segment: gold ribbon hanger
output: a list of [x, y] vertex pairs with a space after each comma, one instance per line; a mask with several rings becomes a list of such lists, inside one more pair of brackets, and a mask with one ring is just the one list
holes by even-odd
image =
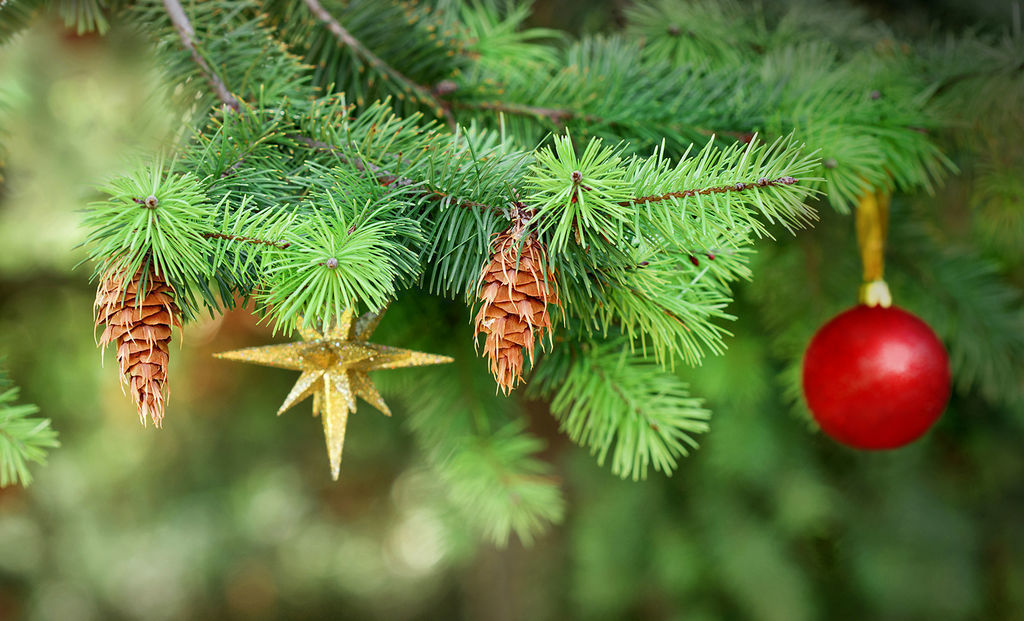
[[868, 191], [860, 198], [856, 211], [856, 228], [863, 269], [863, 282], [859, 291], [859, 302], [868, 306], [880, 306], [886, 309], [892, 305], [892, 297], [888, 286], [884, 279], [884, 252], [888, 226], [890, 197], [888, 193], [882, 192]]

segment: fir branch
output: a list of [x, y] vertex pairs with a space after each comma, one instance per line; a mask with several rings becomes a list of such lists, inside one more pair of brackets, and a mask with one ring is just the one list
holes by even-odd
[[353, 167], [360, 172], [370, 172], [375, 176], [380, 184], [385, 186], [394, 184], [401, 186], [414, 184], [413, 180], [395, 177], [377, 165], [357, 157], [351, 157], [338, 147], [309, 137], [297, 134], [287, 134], [287, 138], [297, 141], [315, 150], [331, 153], [347, 164]]
[[[361, 172], [371, 172], [382, 186], [420, 186], [429, 200], [441, 200], [451, 195], [422, 185], [422, 183], [391, 173], [383, 168], [363, 159], [346, 154], [338, 147], [303, 135], [291, 134], [288, 137], [316, 150], [331, 152], [344, 162], [352, 166]], [[679, 190], [657, 195], [642, 196], [618, 202], [618, 206], [629, 207], [633, 205], [704, 195], [746, 191], [758, 188], [792, 185], [800, 182], [793, 176], [782, 176], [774, 179], [762, 178], [748, 182], [739, 182], [726, 186], [717, 186]], [[538, 108], [534, 111], [539, 115], [552, 115], [552, 118], [562, 118], [562, 114], [571, 119], [575, 113], [571, 111]], [[458, 207], [493, 209], [504, 212], [503, 208], [469, 200], [458, 203]], [[580, 193], [592, 190], [589, 186], [580, 185]], [[575, 195], [570, 198], [570, 202], [576, 202], [579, 198]]]
[[505, 546], [513, 532], [526, 545], [532, 544], [535, 536], [545, 531], [550, 523], [559, 523], [564, 512], [564, 501], [560, 494], [557, 478], [550, 473], [550, 466], [536, 457], [543, 447], [543, 441], [526, 433], [518, 422], [512, 422], [488, 435], [466, 438], [463, 444], [435, 466], [452, 502], [463, 511], [474, 513], [474, 522], [480, 526], [487, 537], [497, 545]]
[[6, 377], [0, 374], [0, 487], [4, 487], [12, 483], [19, 483], [24, 486], [30, 485], [32, 478], [28, 466], [29, 462], [46, 464], [46, 449], [58, 447], [57, 433], [50, 427], [50, 420], [32, 417], [39, 409], [33, 405], [16, 405], [18, 394], [18, 388], [8, 387]]
[[291, 245], [288, 242], [279, 240], [275, 241], [254, 238], [250, 237], [220, 233], [213, 233], [207, 232], [200, 235], [207, 239], [214, 239], [230, 241], [235, 241], [254, 244], [271, 246], [282, 250], [286, 249]]
[[600, 123], [604, 120], [595, 116], [582, 114], [576, 110], [543, 107], [512, 102], [490, 101], [473, 102], [461, 101], [454, 101], [449, 104], [459, 109], [495, 111], [501, 113], [547, 119], [553, 124], [563, 126], [569, 120], [578, 119], [590, 123]]
[[689, 396], [687, 386], [679, 378], [633, 352], [626, 339], [618, 338], [603, 342], [562, 348], [542, 362], [534, 376], [531, 391], [551, 398], [551, 410], [573, 442], [589, 447], [601, 465], [611, 456], [613, 473], [623, 478], [644, 479], [650, 466], [670, 476], [679, 459], [698, 446], [692, 435], [708, 431], [710, 413], [701, 406], [701, 401]]
[[179, 0], [163, 0], [168, 16], [174, 25], [182, 44], [189, 52], [193, 60], [197, 64], [223, 105], [236, 111], [240, 110], [239, 102], [230, 92], [218, 74], [212, 69], [207, 61], [200, 53], [195, 42], [195, 35], [192, 25]]
[[[318, 151], [330, 152], [345, 163], [353, 167], [360, 172], [372, 174], [381, 186], [409, 187], [414, 185], [428, 200], [437, 201], [452, 197], [450, 194], [425, 186], [422, 182], [418, 182], [409, 178], [396, 175], [369, 161], [348, 155], [339, 147], [303, 135], [291, 134], [288, 137]], [[499, 211], [504, 211], [500, 207], [470, 200], [464, 200], [452, 204], [461, 208], [478, 208]]]
[[[449, 101], [446, 105], [464, 110], [494, 111], [505, 114], [548, 120], [551, 124], [564, 129], [570, 121], [578, 121], [591, 125], [605, 125], [612, 128], [623, 128], [623, 122], [569, 108], [561, 108], [538, 106], [514, 102], [492, 101]], [[706, 128], [687, 125], [670, 124], [664, 128], [679, 133], [686, 131], [705, 136], [724, 136], [737, 140], [748, 142], [752, 136], [749, 132]]]
[[897, 221], [890, 231], [891, 283], [901, 291], [909, 307], [917, 311], [947, 344], [956, 387], [964, 392], [975, 387], [990, 402], [1012, 404], [1024, 395], [1021, 370], [1024, 366], [1024, 313], [1021, 291], [1005, 278], [1000, 266], [972, 249], [961, 247], [942, 230], [930, 231], [918, 222], [902, 218]]
[[740, 182], [727, 186], [717, 186], [695, 189], [690, 189], [657, 195], [639, 197], [618, 203], [619, 205], [627, 207], [634, 204], [639, 204], [669, 200], [673, 198], [684, 198], [693, 196], [746, 191], [751, 189], [785, 185], [792, 185], [798, 183], [797, 179], [791, 176], [785, 176], [770, 180], [763, 177], [752, 183]]
[[235, 174], [238, 169], [245, 163], [245, 157], [241, 157], [229, 166], [220, 174], [220, 178], [223, 179], [231, 176]]
[[42, 0], [7, 0], [0, 2], [0, 45], [4, 44], [17, 33], [28, 27], [44, 4]]
[[[97, 262], [96, 276], [114, 267], [134, 274], [146, 263], [151, 262], [153, 269], [167, 280], [174, 289], [176, 302], [187, 320], [198, 310], [196, 293], [211, 302], [210, 297], [204, 294], [206, 284], [219, 266], [210, 263], [210, 258], [216, 249], [207, 233], [212, 233], [209, 218], [210, 214], [219, 212], [227, 203], [227, 197], [222, 198], [216, 205], [210, 205], [204, 184], [191, 173], [178, 174], [169, 172], [164, 161], [160, 160], [122, 177], [111, 180], [98, 188], [107, 195], [106, 199], [89, 203], [84, 220], [90, 230], [86, 243], [90, 248], [89, 257]], [[237, 231], [231, 232], [246, 237], [263, 238]]]
[[[981, 79], [991, 79], [1004, 82], [1011, 79], [1024, 72], [1024, 62], [1006, 63], [1006, 58], [999, 58], [1000, 62], [991, 62], [986, 65], [961, 71], [940, 77], [928, 96], [929, 100], [938, 99], [946, 95], [950, 91], [960, 87], [963, 83]], [[974, 58], [974, 54], [964, 54], [963, 50], [955, 49], [965, 58]]]
[[408, 206], [395, 192], [384, 195], [376, 185], [369, 185], [378, 196], [368, 195], [354, 175], [334, 191], [344, 191], [344, 199], [338, 201], [331, 190], [316, 193], [307, 205], [313, 217], [283, 231], [284, 241], [289, 244], [287, 251], [269, 249], [262, 264], [265, 287], [257, 295], [275, 319], [274, 330], [289, 329], [301, 315], [305, 323], [321, 321], [326, 325], [340, 317], [346, 309], [362, 304], [377, 310], [394, 298], [403, 280], [414, 278], [420, 269], [415, 254], [407, 245], [423, 242], [417, 222], [400, 215]]
[[63, 19], [65, 27], [74, 28], [78, 35], [90, 32], [96, 32], [101, 35], [105, 34], [109, 28], [109, 24], [104, 14], [109, 8], [109, 0], [64, 0], [53, 4]]
[[[680, 262], [680, 257], [667, 249], [651, 250], [643, 269], [627, 268], [597, 268], [590, 275], [590, 286], [584, 291], [577, 286], [564, 288], [566, 307], [581, 320], [583, 329], [588, 335], [607, 334], [609, 330], [618, 330], [630, 339], [633, 346], [651, 354], [660, 363], [670, 367], [672, 360], [680, 359], [694, 366], [708, 353], [721, 354], [725, 349], [723, 338], [729, 333], [717, 323], [735, 318], [723, 311], [730, 300], [727, 283], [733, 276], [725, 274], [714, 277], [710, 266], [699, 267]], [[741, 265], [731, 269], [742, 275], [745, 256], [741, 254], [732, 259]]]
[[[475, 365], [468, 349], [448, 351], [457, 358], [446, 382], [436, 382], [436, 376], [422, 373], [400, 386], [407, 395], [415, 395], [415, 407], [409, 410], [409, 426], [450, 502], [460, 513], [467, 527], [479, 531], [498, 546], [505, 546], [513, 533], [526, 545], [564, 517], [565, 503], [558, 476], [552, 464], [540, 456], [545, 442], [526, 430], [521, 421], [512, 420], [516, 413], [515, 403], [496, 394], [492, 378], [481, 365]], [[448, 341], [453, 345], [468, 343], [468, 333], [464, 339], [454, 338]], [[429, 306], [429, 300], [421, 300], [416, 310], [417, 315], [424, 311], [424, 301]], [[409, 338], [423, 337], [423, 333], [409, 333]], [[401, 305], [389, 312], [404, 312]]]
[[[282, 250], [288, 248], [290, 244], [281, 240], [275, 241], [262, 239], [246, 236], [212, 232], [203, 232], [198, 235], [206, 239], [215, 239], [263, 245], [273, 246]], [[155, 209], [158, 205], [158, 200], [151, 196], [144, 199], [132, 197], [132, 201], [148, 209]], [[137, 229], [133, 229], [132, 233], [137, 232]]]
[[547, 66], [553, 66], [558, 63], [554, 45], [540, 43], [561, 41], [566, 38], [565, 32], [546, 28], [531, 28], [527, 24], [532, 12], [529, 3], [506, 3], [500, 9], [496, 2], [461, 2], [458, 14], [462, 27], [455, 32], [463, 38], [465, 48], [461, 53], [479, 68], [500, 76], [513, 75], [517, 72]]
[[421, 101], [432, 106], [437, 116], [444, 116], [450, 128], [454, 131], [455, 121], [447, 107], [427, 88], [413, 81], [384, 61], [365, 46], [340, 24], [321, 4], [318, 0], [304, 0], [306, 6], [340, 41], [368, 63], [383, 74], [391, 78], [419, 97]]
[[[681, 152], [692, 142], [714, 134], [739, 140], [749, 140], [753, 127], [750, 122], [762, 113], [752, 105], [761, 101], [756, 97], [739, 95], [748, 88], [749, 77], [735, 72], [704, 73], [645, 58], [639, 45], [616, 37], [587, 36], [559, 53], [556, 58], [513, 71], [497, 68], [470, 70], [459, 83], [452, 105], [481, 122], [502, 128], [526, 144], [534, 143], [553, 129], [574, 128], [612, 140], [626, 140], [637, 150], [664, 142], [674, 151]], [[490, 109], [504, 113], [499, 121], [489, 114]], [[741, 97], [742, 109], [736, 111], [736, 100]]]
[[[694, 157], [684, 157], [674, 164], [664, 157], [662, 148], [649, 157], [625, 156], [625, 145], [604, 146], [600, 139], [592, 139], [578, 155], [569, 134], [556, 137], [552, 147], [539, 150], [524, 185], [537, 212], [541, 235], [550, 232], [552, 248], [561, 252], [572, 242], [582, 247], [618, 245], [622, 242], [649, 235], [650, 226], [665, 228], [658, 236], [672, 240], [683, 240], [697, 219], [714, 218], [722, 231], [751, 229], [758, 234], [768, 234], [762, 221], [778, 221], [790, 229], [815, 218], [813, 212], [803, 202], [812, 190], [797, 184], [797, 179], [805, 177], [817, 160], [800, 152], [802, 146], [783, 138], [768, 146], [753, 140], [718, 150], [712, 138]], [[689, 208], [689, 218], [680, 221]]]

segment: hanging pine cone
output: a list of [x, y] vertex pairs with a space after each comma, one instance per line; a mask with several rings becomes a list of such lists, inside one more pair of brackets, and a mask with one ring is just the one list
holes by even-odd
[[507, 230], [495, 237], [493, 258], [482, 270], [479, 298], [484, 302], [475, 319], [476, 336], [482, 333], [486, 335], [484, 350], [489, 359], [490, 369], [502, 391], [507, 394], [521, 381], [524, 362], [523, 351], [525, 347], [532, 363], [537, 333], [546, 329], [550, 340], [552, 327], [547, 305], [560, 306], [555, 286], [554, 273], [549, 269], [544, 273], [546, 266], [545, 248], [532, 233], [527, 233], [520, 223], [516, 222]]
[[115, 341], [122, 382], [127, 385], [137, 406], [141, 421], [145, 426], [148, 416], [158, 428], [163, 419], [166, 393], [168, 356], [172, 324], [181, 327], [178, 317], [178, 309], [173, 301], [174, 292], [170, 285], [150, 268], [146, 278], [146, 295], [139, 300], [138, 293], [144, 272], [142, 268], [132, 277], [128, 279], [126, 270], [114, 268], [108, 271], [100, 282], [95, 303], [96, 315], [96, 326], [106, 325], [99, 341], [100, 348]]

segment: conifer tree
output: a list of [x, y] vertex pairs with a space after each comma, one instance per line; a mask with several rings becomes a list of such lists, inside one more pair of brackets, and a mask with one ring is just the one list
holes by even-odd
[[[8, 39], [37, 16], [53, 11], [79, 32], [138, 31], [158, 54], [163, 74], [159, 93], [183, 115], [179, 133], [163, 152], [149, 154], [119, 178], [98, 181], [103, 196], [86, 207], [86, 243], [98, 283], [102, 343], [117, 341], [118, 360], [144, 420], [174, 424], [173, 402], [164, 406], [171, 328], [254, 299], [256, 314], [279, 335], [331, 327], [352, 311], [380, 313], [389, 305], [448, 309], [443, 322], [406, 309], [401, 315], [457, 362], [384, 381], [395, 395], [418, 395], [408, 423], [418, 445], [461, 514], [495, 541], [531, 540], [564, 513], [563, 492], [513, 396], [522, 392], [548, 403], [563, 432], [621, 478], [671, 475], [711, 427], [711, 412], [686, 382], [687, 370], [728, 351], [731, 321], [747, 312], [772, 329], [770, 348], [787, 364], [780, 385], [800, 411], [798, 372], [803, 348], [824, 316], [806, 273], [809, 250], [789, 241], [830, 211], [847, 216], [864, 195], [895, 195], [890, 259], [892, 284], [948, 343], [956, 386], [1003, 404], [1019, 399], [1024, 342], [1018, 288], [1000, 273], [1000, 264], [1019, 264], [1023, 225], [1018, 112], [990, 90], [1004, 79], [1020, 89], [1021, 33], [998, 40], [966, 35], [943, 46], [913, 46], [859, 14], [797, 2], [767, 2], [758, 10], [733, 2], [647, 0], [628, 5], [623, 27], [577, 38], [529, 26], [529, 4], [502, 1], [140, 0], [9, 0], [0, 11], [0, 39]], [[975, 168], [972, 201], [980, 212], [980, 247], [958, 247], [899, 197], [932, 193], [960, 169], [957, 159]], [[832, 311], [847, 303], [841, 287], [825, 279]], [[479, 341], [444, 342], [473, 322]], [[736, 284], [750, 280], [747, 298], [734, 305]]]

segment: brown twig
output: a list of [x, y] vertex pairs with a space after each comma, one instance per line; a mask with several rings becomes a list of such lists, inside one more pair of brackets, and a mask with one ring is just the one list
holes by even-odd
[[221, 179], [228, 177], [234, 174], [237, 170], [245, 161], [245, 157], [241, 157], [219, 175]]
[[220, 77], [210, 66], [197, 49], [194, 38], [195, 34], [191, 24], [179, 0], [164, 0], [164, 5], [169, 16], [177, 31], [182, 44], [190, 53], [193, 60], [199, 67], [223, 105], [237, 111], [241, 109], [238, 101], [230, 92]]
[[236, 241], [255, 244], [272, 246], [282, 250], [289, 247], [290, 243], [282, 241], [273, 241], [256, 238], [241, 236], [218, 233], [201, 233], [202, 237], [209, 239], [219, 239], [231, 241]]
[[718, 186], [696, 189], [690, 189], [658, 195], [647, 196], [635, 198], [625, 201], [619, 202], [618, 205], [627, 207], [632, 205], [681, 198], [703, 195], [732, 192], [742, 192], [750, 189], [786, 185], [792, 185], [797, 183], [797, 179], [789, 175], [771, 180], [764, 177], [752, 183], [746, 183], [740, 182], [732, 185]]
[[450, 128], [455, 129], [455, 121], [448, 107], [441, 102], [434, 93], [422, 85], [415, 82], [388, 64], [366, 47], [350, 33], [320, 4], [319, 0], [304, 0], [307, 7], [313, 15], [322, 22], [341, 43], [349, 47], [353, 52], [379, 71], [385, 76], [389, 77], [413, 93], [423, 102], [433, 106], [436, 116], [443, 116]]
[[[374, 175], [378, 183], [383, 186], [419, 186], [421, 192], [431, 200], [441, 200], [451, 195], [422, 185], [410, 179], [393, 174], [371, 162], [367, 162], [359, 158], [354, 158], [344, 153], [339, 147], [302, 135], [290, 134], [289, 137], [314, 149], [331, 152], [343, 161], [354, 167], [361, 172], [369, 172]], [[750, 183], [739, 182], [731, 185], [683, 190], [657, 195], [639, 197], [620, 202], [620, 206], [628, 207], [633, 205], [694, 196], [721, 193], [746, 191], [751, 189], [795, 184], [799, 181], [790, 175], [773, 179], [762, 178]], [[501, 211], [501, 207], [468, 200], [460, 202], [457, 206], [463, 208], [483, 208]]]
[[604, 120], [599, 117], [588, 115], [581, 115], [573, 110], [532, 106], [523, 104], [497, 101], [489, 102], [470, 102], [454, 101], [451, 105], [461, 109], [494, 111], [519, 116], [530, 116], [538, 118], [544, 118], [557, 125], [563, 125], [567, 120], [580, 119], [590, 123], [599, 123]]
[[[606, 124], [612, 126], [620, 126], [621, 122], [599, 116], [582, 113], [576, 110], [564, 108], [551, 108], [510, 102], [494, 101], [471, 102], [459, 101], [446, 102], [449, 106], [466, 110], [481, 110], [494, 111], [517, 116], [527, 116], [542, 119], [546, 119], [556, 126], [564, 126], [568, 121], [577, 120], [591, 124]], [[731, 130], [715, 130], [698, 127], [686, 126], [692, 131], [705, 136], [721, 135], [730, 137], [740, 141], [749, 142], [753, 136], [751, 133]]]
[[[273, 246], [283, 250], [289, 247], [290, 243], [282, 241], [273, 241], [256, 238], [220, 233], [207, 232], [199, 234], [206, 239], [219, 239], [256, 244]], [[155, 209], [158, 205], [158, 200], [152, 195], [144, 199], [132, 197], [132, 201], [144, 208], [151, 209]]]

